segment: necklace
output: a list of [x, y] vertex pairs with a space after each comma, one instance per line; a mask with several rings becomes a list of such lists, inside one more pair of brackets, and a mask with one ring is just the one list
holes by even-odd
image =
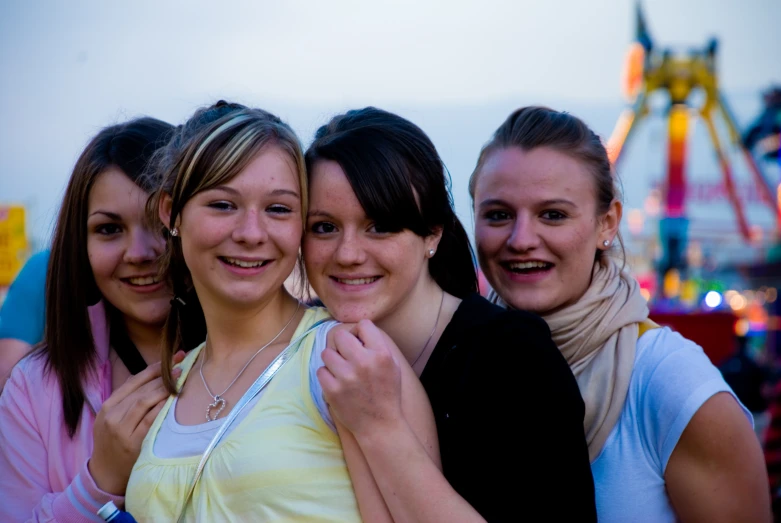
[[431, 340], [436, 330], [439, 321], [443, 306], [445, 294], [444, 289], [442, 292], [442, 297], [440, 303], [439, 308], [435, 322], [431, 332], [426, 342], [418, 355], [412, 363], [410, 367], [414, 367], [414, 366], [425, 352], [427, 347]]
[[[242, 374], [253, 360], [257, 356], [266, 348], [279, 338], [280, 335], [285, 331], [297, 314], [302, 303], [299, 300], [296, 309], [294, 313], [283, 327], [273, 338], [254, 353], [222, 393], [216, 395], [212, 393], [205, 379], [202, 369], [206, 362], [206, 356], [204, 350], [204, 358], [199, 368], [199, 373], [207, 393], [213, 398], [213, 402], [208, 405], [206, 411], [206, 418], [207, 422], [216, 420], [226, 405], [225, 394]], [[211, 414], [212, 409], [216, 409], [214, 415]]]

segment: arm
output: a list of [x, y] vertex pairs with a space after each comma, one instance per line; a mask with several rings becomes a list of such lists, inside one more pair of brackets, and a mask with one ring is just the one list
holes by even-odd
[[665, 479], [671, 503], [682, 522], [771, 522], [770, 503], [767, 480], [760, 445], [741, 408], [730, 394], [721, 392], [711, 397], [699, 408], [686, 427], [670, 457], [665, 473]]
[[40, 387], [36, 387], [33, 394], [21, 369], [16, 369], [9, 381], [5, 392], [0, 397], [0, 471], [0, 490], [5, 500], [0, 506], [0, 521], [28, 521], [39, 522], [70, 521], [100, 521], [95, 512], [110, 499], [119, 505], [123, 504], [123, 497], [113, 496], [99, 489], [90, 475], [85, 464], [63, 492], [53, 492], [47, 472], [49, 468], [48, 454], [35, 413], [35, 407], [29, 399], [47, 393]]
[[340, 424], [349, 424], [350, 436], [342, 442], [358, 446], [363, 457], [362, 470], [368, 467], [396, 523], [410, 521], [484, 521], [475, 510], [456, 493], [441, 473], [436, 430], [430, 406], [423, 387], [391, 339], [369, 322], [363, 321], [356, 328], [357, 337], [335, 333], [334, 344], [339, 351], [328, 349], [322, 354], [326, 366], [317, 372], [327, 400]]
[[10, 377], [11, 372], [20, 359], [26, 355], [32, 348], [30, 344], [22, 340], [11, 338], [0, 339], [0, 391], [1, 393], [8, 378]]

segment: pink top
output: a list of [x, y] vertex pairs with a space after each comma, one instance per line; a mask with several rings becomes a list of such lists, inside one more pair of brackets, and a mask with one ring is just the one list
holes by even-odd
[[96, 371], [84, 385], [86, 398], [79, 424], [73, 438], [68, 437], [62, 409], [62, 397], [58, 380], [52, 372], [44, 373], [45, 359], [33, 356], [24, 358], [15, 368], [0, 397], [0, 521], [66, 522], [103, 521], [96, 513], [99, 508], [110, 500], [121, 507], [124, 503], [124, 497], [111, 495], [98, 489], [86, 466], [93, 450], [93, 427], [96, 415], [102, 404], [111, 394], [112, 375], [109, 354], [108, 326], [104, 306], [100, 303], [88, 308], [97, 355]]

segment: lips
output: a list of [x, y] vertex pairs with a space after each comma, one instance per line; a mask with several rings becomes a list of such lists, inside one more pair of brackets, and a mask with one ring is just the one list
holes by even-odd
[[271, 261], [269, 260], [249, 260], [222, 256], [224, 257], [219, 257], [220, 260], [229, 265], [236, 267], [249, 269], [263, 267]]
[[511, 271], [517, 273], [529, 273], [548, 270], [553, 267], [553, 264], [544, 261], [536, 260], [530, 260], [528, 261], [523, 261], [505, 262], [501, 263], [502, 266]]
[[132, 286], [137, 287], [146, 287], [158, 284], [160, 280], [157, 275], [145, 275], [143, 276], [135, 276], [131, 277], [121, 278], [122, 281]]
[[366, 285], [374, 282], [380, 279], [380, 276], [363, 277], [343, 278], [332, 276], [330, 278], [340, 284], [354, 286], [362, 285]]

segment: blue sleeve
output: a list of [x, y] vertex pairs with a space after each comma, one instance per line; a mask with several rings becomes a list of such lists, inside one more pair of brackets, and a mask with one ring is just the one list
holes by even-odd
[[11, 286], [0, 310], [0, 339], [12, 338], [24, 341], [32, 345], [41, 341], [43, 337], [45, 318], [45, 286], [49, 255], [49, 250], [34, 255], [29, 259], [15, 279]]

